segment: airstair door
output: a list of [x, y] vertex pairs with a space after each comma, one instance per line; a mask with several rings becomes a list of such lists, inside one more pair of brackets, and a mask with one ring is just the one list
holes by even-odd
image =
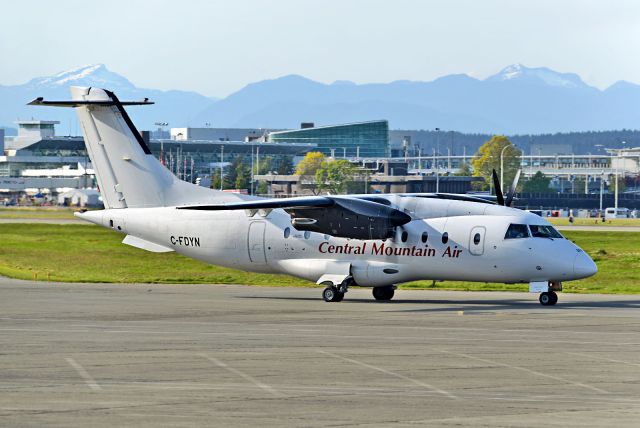
[[469, 250], [472, 255], [482, 255], [484, 251], [484, 244], [486, 231], [485, 227], [481, 226], [477, 226], [472, 229], [470, 234], [469, 243]]
[[264, 240], [265, 234], [265, 222], [261, 221], [254, 221], [249, 225], [248, 240], [248, 250], [250, 261], [257, 264], [266, 264], [266, 257]]

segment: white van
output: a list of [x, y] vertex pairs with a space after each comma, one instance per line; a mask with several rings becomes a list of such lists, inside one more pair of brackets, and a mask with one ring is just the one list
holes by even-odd
[[610, 219], [621, 218], [628, 218], [629, 216], [629, 209], [627, 208], [618, 208], [616, 211], [616, 208], [610, 207], [605, 209], [605, 218], [606, 220]]

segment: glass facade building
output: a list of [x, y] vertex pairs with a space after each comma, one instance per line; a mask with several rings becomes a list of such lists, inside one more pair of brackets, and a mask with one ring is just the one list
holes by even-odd
[[384, 120], [375, 121], [316, 127], [274, 132], [268, 135], [269, 142], [278, 143], [312, 143], [317, 145], [317, 150], [328, 156], [352, 158], [372, 158], [389, 156], [389, 135], [388, 122]]

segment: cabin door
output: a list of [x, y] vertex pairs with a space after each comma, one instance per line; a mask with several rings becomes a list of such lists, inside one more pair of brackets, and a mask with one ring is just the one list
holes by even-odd
[[264, 240], [265, 236], [265, 222], [261, 221], [255, 221], [250, 223], [248, 235], [248, 250], [250, 261], [257, 264], [266, 264], [266, 257]]

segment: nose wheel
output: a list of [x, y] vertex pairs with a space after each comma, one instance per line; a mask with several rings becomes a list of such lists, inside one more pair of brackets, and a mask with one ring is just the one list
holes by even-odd
[[541, 305], [546, 306], [552, 306], [556, 304], [558, 300], [558, 298], [557, 294], [553, 291], [547, 291], [549, 292], [544, 292], [540, 294], [539, 299]]

